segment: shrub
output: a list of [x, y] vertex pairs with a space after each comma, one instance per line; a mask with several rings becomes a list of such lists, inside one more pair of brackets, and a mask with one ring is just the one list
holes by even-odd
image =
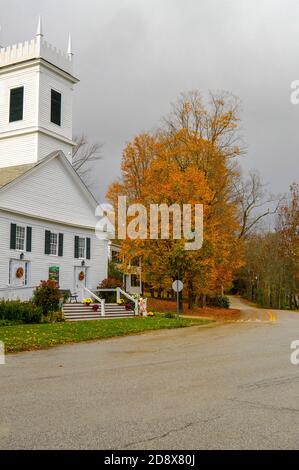
[[127, 310], [134, 310], [135, 308], [135, 303], [129, 300], [126, 300], [124, 303], [126, 311]]
[[20, 323], [20, 321], [16, 322], [18, 321], [1, 320], [0, 321], [0, 327], [12, 326], [19, 325]]
[[121, 281], [118, 279], [112, 277], [108, 277], [108, 278], [103, 280], [100, 285], [99, 288], [113, 288], [122, 287], [122, 281]]
[[209, 297], [207, 300], [207, 305], [215, 307], [228, 309], [230, 306], [230, 302], [228, 297], [226, 296], [218, 296], [214, 297]]
[[17, 301], [0, 301], [0, 321], [6, 321], [16, 323], [29, 323], [27, 324], [36, 323], [40, 323], [42, 320], [42, 308], [39, 307], [30, 302], [24, 303]]
[[[118, 287], [122, 287], [122, 283], [119, 279], [115, 278], [109, 276], [109, 277], [103, 280], [99, 286], [99, 288], [106, 289], [114, 289]], [[99, 292], [97, 295], [108, 303], [116, 302], [116, 292], [111, 292], [107, 291], [109, 292]]]
[[163, 316], [165, 317], [163, 318], [172, 319], [176, 318], [176, 314], [169, 312], [165, 313]]
[[43, 323], [56, 323], [65, 322], [65, 320], [64, 313], [60, 311], [56, 312], [51, 312], [49, 316], [43, 317]]
[[59, 310], [59, 304], [61, 295], [58, 286], [56, 282], [52, 280], [48, 280], [46, 281], [41, 281], [41, 284], [36, 289], [33, 296], [33, 302], [36, 306], [41, 307], [44, 316], [46, 316], [50, 313], [52, 316], [52, 313]]
[[[111, 261], [109, 261], [108, 266], [108, 278], [111, 278], [119, 280], [121, 283], [122, 284], [123, 278], [123, 274], [118, 265], [115, 263]], [[120, 288], [121, 286], [121, 285], [119, 286]]]

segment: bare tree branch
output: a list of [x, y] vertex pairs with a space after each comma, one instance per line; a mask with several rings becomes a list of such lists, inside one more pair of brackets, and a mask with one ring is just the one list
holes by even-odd
[[[247, 236], [258, 224], [262, 219], [269, 215], [277, 213], [283, 198], [275, 198], [272, 196], [267, 195], [265, 186], [261, 181], [259, 174], [256, 172], [250, 172], [248, 179], [244, 181], [241, 177], [234, 181], [234, 202], [236, 202], [239, 208], [240, 231], [238, 237], [243, 238]], [[259, 209], [268, 205], [268, 209], [266, 209], [260, 214]]]
[[90, 144], [84, 134], [79, 137], [75, 137], [76, 146], [73, 151], [73, 159], [72, 163], [73, 167], [88, 186], [88, 181], [91, 175], [93, 168], [93, 163], [102, 159], [101, 150], [103, 144], [97, 143]]

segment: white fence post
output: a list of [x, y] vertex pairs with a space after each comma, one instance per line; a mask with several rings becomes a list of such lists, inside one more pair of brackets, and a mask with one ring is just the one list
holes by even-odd
[[136, 298], [135, 303], [134, 315], [137, 316], [139, 315], [139, 303], [137, 299]]
[[101, 299], [101, 316], [105, 316], [105, 299]]
[[117, 304], [120, 300], [120, 290], [117, 286], [116, 291], [116, 295], [117, 293], [116, 298]]

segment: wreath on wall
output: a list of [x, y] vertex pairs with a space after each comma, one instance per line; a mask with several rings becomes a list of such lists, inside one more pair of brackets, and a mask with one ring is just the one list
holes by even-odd
[[85, 279], [85, 274], [82, 270], [79, 274], [79, 280], [82, 281]]
[[19, 267], [16, 271], [16, 278], [21, 279], [24, 275], [24, 269], [21, 267]]

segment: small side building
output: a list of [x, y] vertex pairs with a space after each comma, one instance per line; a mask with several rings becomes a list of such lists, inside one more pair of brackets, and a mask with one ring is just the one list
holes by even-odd
[[125, 269], [123, 269], [123, 261], [121, 257], [121, 248], [118, 242], [114, 240], [109, 242], [109, 260], [122, 268], [120, 268], [123, 272], [123, 286], [124, 290], [130, 294], [135, 294], [142, 295], [143, 291], [142, 282], [142, 268], [140, 258], [136, 258], [132, 259]]

